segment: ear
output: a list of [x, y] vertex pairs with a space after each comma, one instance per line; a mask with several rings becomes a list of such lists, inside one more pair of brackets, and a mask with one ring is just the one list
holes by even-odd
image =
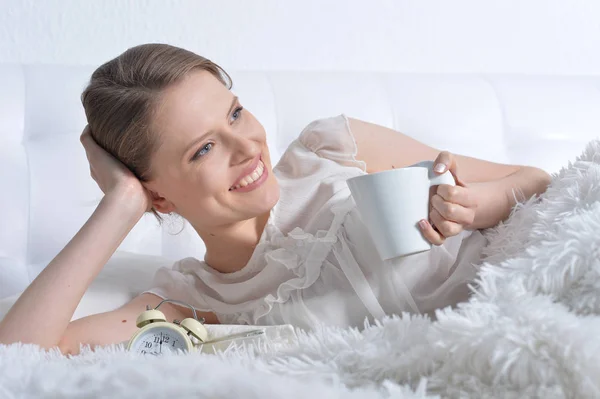
[[170, 201], [151, 188], [153, 188], [151, 184], [143, 183], [144, 186], [149, 193], [152, 199], [152, 205], [155, 210], [159, 212], [164, 214], [168, 214], [175, 211], [175, 205]]
[[161, 196], [157, 193], [151, 190], [150, 192], [152, 199], [152, 204], [155, 210], [166, 215], [175, 211], [175, 206], [172, 202]]

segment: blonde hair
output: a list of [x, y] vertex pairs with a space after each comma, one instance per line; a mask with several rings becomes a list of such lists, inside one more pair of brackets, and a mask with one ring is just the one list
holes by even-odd
[[[192, 71], [201, 70], [208, 71], [230, 89], [232, 85], [231, 77], [217, 64], [190, 51], [169, 45], [152, 43], [140, 45], [129, 49], [117, 57], [103, 64], [93, 72], [89, 84], [82, 93], [81, 98], [92, 137], [98, 144], [128, 167], [141, 182], [148, 181], [151, 177], [151, 159], [157, 148], [159, 136], [152, 128], [154, 112], [164, 90], [173, 84], [181, 80]], [[153, 209], [154, 214], [161, 220], [157, 212]]]

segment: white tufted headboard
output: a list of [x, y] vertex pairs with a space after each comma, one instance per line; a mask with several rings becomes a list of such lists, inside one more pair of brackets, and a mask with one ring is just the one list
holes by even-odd
[[[596, 137], [600, 131], [600, 77], [565, 77], [486, 75], [438, 75], [349, 72], [242, 72], [228, 71], [243, 105], [257, 116], [266, 128], [274, 163], [307, 123], [317, 118], [341, 113], [394, 128], [437, 148], [499, 162], [534, 165], [553, 173], [581, 152], [586, 142]], [[0, 299], [23, 290], [79, 229], [95, 208], [102, 194], [90, 177], [88, 165], [78, 138], [86, 121], [79, 97], [95, 67], [31, 65], [0, 65], [0, 207], [2, 214], [0, 225]], [[158, 255], [173, 260], [188, 256], [203, 257], [204, 246], [194, 232], [187, 229], [176, 235], [183, 223], [179, 219], [160, 227], [151, 215], [146, 215], [122, 244], [119, 250], [141, 254]]]

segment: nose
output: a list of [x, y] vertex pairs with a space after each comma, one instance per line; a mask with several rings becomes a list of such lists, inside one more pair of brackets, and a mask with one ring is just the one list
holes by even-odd
[[232, 148], [231, 161], [232, 166], [246, 163], [255, 159], [258, 154], [259, 154], [260, 150], [258, 143], [246, 137], [242, 136], [235, 136], [231, 141]]

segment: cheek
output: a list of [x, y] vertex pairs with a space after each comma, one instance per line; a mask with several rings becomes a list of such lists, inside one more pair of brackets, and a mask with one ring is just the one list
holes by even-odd
[[220, 179], [217, 175], [203, 175], [187, 180], [182, 186], [182, 190], [189, 193], [191, 195], [196, 198], [209, 196], [216, 191], [217, 183]]
[[181, 190], [195, 201], [200, 201], [203, 199], [207, 199], [222, 195], [227, 192], [228, 187], [227, 185], [230, 178], [227, 174], [227, 170], [220, 163], [214, 164], [207, 163], [187, 177], [186, 181], [181, 183]]
[[254, 116], [254, 115], [248, 112], [247, 116], [245, 130], [252, 132], [252, 136], [258, 141], [266, 141], [266, 132], [263, 126]]
[[266, 157], [269, 168], [273, 166], [267, 141], [267, 135], [265, 130], [263, 126], [257, 121], [255, 121], [255, 125], [253, 131], [253, 137], [255, 141], [261, 143], [263, 148], [263, 153]]

